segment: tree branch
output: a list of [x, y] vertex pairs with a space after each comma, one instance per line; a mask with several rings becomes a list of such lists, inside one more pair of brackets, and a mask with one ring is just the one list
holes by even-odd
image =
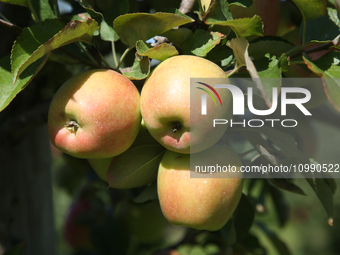
[[15, 24], [13, 24], [2, 19], [0, 19], [0, 25], [2, 25], [16, 31], [16, 32], [20, 33], [22, 32], [22, 28], [19, 27], [14, 25]]
[[180, 5], [179, 10], [180, 11], [185, 14], [186, 13], [190, 12], [194, 4], [195, 0], [182, 0]]

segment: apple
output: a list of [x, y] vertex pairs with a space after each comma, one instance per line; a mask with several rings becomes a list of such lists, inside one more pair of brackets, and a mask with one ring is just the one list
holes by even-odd
[[264, 35], [275, 35], [279, 26], [280, 16], [280, 0], [253, 0], [253, 4], [250, 7], [246, 8], [234, 5], [230, 5], [230, 10], [234, 19], [245, 18], [250, 18], [257, 14], [260, 16], [264, 25]]
[[167, 221], [164, 217], [160, 208], [158, 200], [154, 200], [139, 204], [130, 202], [126, 211], [123, 217], [129, 229], [131, 237], [136, 241], [141, 244], [147, 244], [154, 243], [161, 240], [164, 236], [164, 233], [169, 223]]
[[[181, 153], [193, 153], [203, 151], [216, 143], [222, 136], [227, 128], [227, 125], [219, 125], [214, 128], [212, 124], [214, 119], [222, 118], [230, 119], [232, 112], [232, 99], [231, 92], [227, 89], [215, 89], [221, 98], [222, 106], [216, 98], [217, 106], [211, 98], [207, 98], [207, 115], [201, 115], [201, 95], [207, 93], [195, 87], [201, 85], [196, 83], [194, 89], [190, 90], [190, 78], [211, 78], [203, 80], [212, 87], [217, 83], [228, 83], [227, 77], [224, 71], [217, 65], [210, 61], [200, 57], [188, 55], [179, 55], [167, 59], [158, 65], [146, 81], [142, 89], [141, 96], [141, 112], [147, 129], [154, 138], [167, 149]], [[212, 78], [221, 78], [217, 80]]]
[[[216, 231], [224, 226], [231, 216], [236, 208], [241, 197], [243, 185], [243, 181], [242, 176], [238, 173], [225, 173], [216, 175], [207, 173], [197, 173], [190, 171], [190, 161], [198, 166], [207, 165], [234, 166], [238, 171], [242, 163], [238, 155], [229, 147], [222, 145], [216, 145], [203, 152], [189, 155], [168, 151], [165, 153], [159, 167], [157, 186], [159, 199], [162, 211], [166, 219], [172, 224], [178, 226], [183, 226], [200, 230]], [[194, 173], [199, 178], [192, 178]]]
[[54, 96], [51, 102], [48, 115], [48, 128], [50, 137], [52, 144], [60, 150], [72, 156], [80, 158], [108, 158], [120, 154], [129, 148], [137, 136], [140, 126], [141, 119], [140, 110], [140, 96], [138, 90], [131, 81], [119, 73], [112, 70], [98, 69], [86, 71], [72, 77], [61, 86]]

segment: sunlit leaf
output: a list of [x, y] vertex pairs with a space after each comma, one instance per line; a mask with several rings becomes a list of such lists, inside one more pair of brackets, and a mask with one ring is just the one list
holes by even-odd
[[195, 34], [182, 44], [182, 49], [185, 55], [186, 54], [193, 54], [197, 56], [204, 57], [219, 43], [221, 39], [219, 33], [215, 32], [210, 32], [205, 30], [199, 29], [198, 29], [193, 33]]
[[221, 27], [230, 27], [238, 37], [245, 37], [253, 35], [263, 36], [263, 23], [259, 15], [255, 15], [251, 18], [246, 18], [238, 19], [223, 21], [215, 21], [211, 23], [210, 23], [212, 31], [220, 31], [220, 29], [223, 34], [223, 30], [221, 30]]
[[326, 14], [327, 5], [326, 1], [322, 0], [293, 0], [293, 1], [297, 6], [300, 10], [305, 20], [308, 20], [320, 17]]
[[0, 0], [1, 2], [17, 5], [24, 6], [28, 6], [27, 0]]
[[249, 56], [248, 50], [249, 44], [247, 40], [243, 38], [235, 38], [227, 42], [227, 45], [233, 50], [236, 61], [236, 67], [237, 69], [243, 66], [245, 66], [253, 79], [255, 83], [257, 88], [260, 92], [268, 107], [271, 108], [273, 99], [272, 96], [272, 91], [274, 87], [279, 88], [281, 83], [281, 72], [279, 66], [279, 61], [275, 57], [262, 69], [257, 70], [257, 68], [254, 63]]
[[0, 60], [0, 111], [6, 108], [10, 102], [14, 99], [17, 94], [21, 91], [31, 82], [35, 75], [39, 72], [46, 62], [47, 57], [42, 58], [35, 62], [26, 69], [18, 78], [13, 85], [11, 70], [10, 69], [10, 55]]
[[202, 20], [207, 24], [213, 24], [217, 22], [221, 22], [229, 20], [232, 20], [232, 15], [229, 9], [229, 6], [227, 1], [223, 0], [214, 0], [204, 16], [203, 16]]
[[176, 48], [173, 46], [167, 43], [163, 43], [158, 46], [152, 47], [142, 41], [138, 41], [136, 45], [136, 49], [139, 55], [148, 57], [151, 59], [155, 59], [161, 61], [163, 61], [168, 58], [179, 54]]
[[13, 77], [13, 82], [15, 82], [20, 74], [30, 65], [46, 54], [53, 50], [68, 44], [78, 41], [84, 41], [90, 44], [94, 31], [98, 29], [98, 25], [96, 21], [89, 19], [85, 22], [77, 21], [72, 21], [64, 27], [62, 25], [58, 20], [50, 20], [25, 28], [21, 36], [16, 41], [12, 50], [11, 61]]
[[134, 63], [131, 69], [132, 70], [126, 71], [128, 72], [123, 72], [123, 75], [132, 80], [141, 80], [145, 78], [149, 75], [150, 71], [150, 59], [147, 57], [140, 56], [135, 58]]
[[54, 1], [44, 0], [28, 0], [26, 1], [30, 1], [34, 11], [34, 15], [32, 16], [39, 19], [35, 21], [44, 21], [47, 19], [54, 19], [58, 18], [57, 15], [57, 7]]
[[136, 42], [140, 40], [146, 41], [151, 38], [155, 36], [163, 33], [175, 27], [183, 25], [195, 21], [187, 16], [170, 13], [163, 13], [159, 12], [154, 14], [144, 13], [139, 13], [127, 14], [120, 16], [114, 20], [113, 25], [114, 29], [120, 37], [123, 43], [131, 47], [135, 46]]
[[328, 98], [333, 105], [336, 110], [340, 111], [340, 52], [330, 52], [318, 59], [312, 62], [308, 56], [304, 54], [303, 58], [309, 69], [323, 78], [323, 82], [326, 89], [326, 94]]

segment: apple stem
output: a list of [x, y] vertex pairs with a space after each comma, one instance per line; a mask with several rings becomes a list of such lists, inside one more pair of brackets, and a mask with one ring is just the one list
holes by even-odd
[[77, 129], [78, 131], [79, 125], [76, 121], [73, 120], [69, 122], [65, 125], [63, 126], [71, 132], [74, 133], [76, 133]]
[[175, 133], [179, 130], [181, 126], [180, 123], [176, 122], [174, 122], [172, 128], [173, 128], [173, 132]]

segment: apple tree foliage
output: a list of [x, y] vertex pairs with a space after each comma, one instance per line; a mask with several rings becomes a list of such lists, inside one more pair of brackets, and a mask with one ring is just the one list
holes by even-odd
[[[294, 22], [287, 28], [283, 28], [271, 36], [263, 36], [263, 23], [260, 16], [234, 19], [230, 10], [231, 5], [248, 8], [252, 5], [252, 0], [229, 0], [197, 1], [187, 14], [178, 10], [180, 2], [158, 3], [154, 1], [100, 1], [92, 0], [66, 1], [73, 9], [69, 12], [60, 12], [59, 1], [39, 0], [0, 0], [2, 2], [27, 8], [31, 15], [26, 27], [19, 27], [6, 18], [6, 12], [1, 15], [0, 24], [18, 33], [9, 54], [0, 60], [0, 111], [6, 112], [6, 107], [16, 100], [18, 94], [24, 94], [29, 85], [46, 73], [55, 76], [54, 68], [62, 71], [64, 80], [74, 74], [90, 68], [109, 68], [119, 71], [134, 82], [139, 89], [157, 62], [179, 54], [195, 55], [211, 60], [223, 68], [230, 77], [247, 77], [256, 79], [260, 95], [255, 101], [264, 107], [271, 107], [273, 86], [280, 89], [283, 77], [325, 77], [321, 91], [327, 97], [321, 106], [312, 110], [314, 117], [339, 127], [340, 95], [340, 55], [339, 50], [340, 20], [338, 15], [340, 11], [334, 1], [314, 0], [281, 1], [281, 13], [288, 13], [293, 8]], [[269, 197], [273, 200], [278, 222], [281, 227], [288, 221], [287, 208], [283, 191], [288, 191], [300, 195], [305, 195], [304, 191], [290, 179], [249, 179], [248, 191], [243, 196], [231, 220], [219, 231], [211, 233], [189, 230], [177, 238], [147, 246], [125, 245], [125, 241], [110, 244], [105, 233], [112, 234], [108, 228], [113, 222], [108, 216], [108, 225], [91, 225], [93, 246], [98, 253], [92, 254], [107, 254], [118, 249], [123, 254], [151, 254], [150, 252], [175, 250], [181, 254], [222, 254], [233, 249], [237, 254], [265, 254], [265, 249], [254, 234], [248, 231], [255, 225], [262, 230], [280, 254], [293, 254], [275, 232], [257, 217], [266, 206], [265, 200]], [[152, 183], [146, 187], [124, 190], [109, 189], [110, 203], [125, 203], [127, 199], [139, 203], [157, 199], [155, 180], [157, 167], [165, 150], [156, 143], [149, 143], [141, 139], [120, 157], [116, 168], [109, 169], [108, 180], [112, 188], [148, 175]], [[231, 136], [237, 136], [236, 143], [249, 142], [258, 156], [251, 160], [244, 158], [244, 164], [269, 163], [275, 165], [282, 163], [308, 164], [312, 159], [302, 148], [297, 136], [277, 128], [231, 130]], [[334, 179], [325, 178], [305, 178], [325, 209], [329, 225], [333, 225], [333, 198], [336, 188]], [[97, 213], [102, 213], [103, 205], [98, 205], [83, 220], [86, 224], [96, 222]], [[59, 86], [49, 82], [49, 100]], [[20, 254], [20, 245], [9, 250], [8, 254]], [[251, 193], [257, 184], [262, 188], [260, 194]], [[288, 36], [297, 31], [298, 43]], [[113, 233], [120, 240], [129, 235]], [[78, 160], [71, 159], [74, 165], [78, 165]], [[319, 58], [312, 57], [323, 52]], [[287, 16], [282, 15], [283, 24]], [[90, 254], [80, 251], [76, 254]], [[269, 82], [267, 78], [276, 78]]]

